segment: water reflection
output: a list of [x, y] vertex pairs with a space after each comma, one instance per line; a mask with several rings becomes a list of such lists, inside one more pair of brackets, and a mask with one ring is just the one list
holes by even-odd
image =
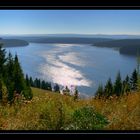
[[[66, 63], [72, 64], [76, 66], [84, 66], [87, 64], [83, 62], [85, 61], [80, 59], [79, 60], [78, 53], [74, 52], [69, 52], [73, 46], [74, 45], [68, 44], [64, 44], [60, 45], [55, 45], [58, 47], [46, 52], [41, 52], [42, 58], [43, 56], [46, 61], [47, 62], [40, 65], [40, 70], [43, 75], [47, 76], [49, 80], [50, 80], [55, 83], [58, 83], [62, 85], [68, 85], [68, 86], [72, 85], [81, 86], [85, 86], [90, 87], [92, 82], [93, 81], [88, 80], [80, 70], [75, 69], [75, 68], [68, 65]], [[64, 47], [70, 47], [65, 49], [64, 48]], [[62, 46], [63, 48], [63, 49], [61, 48]]]

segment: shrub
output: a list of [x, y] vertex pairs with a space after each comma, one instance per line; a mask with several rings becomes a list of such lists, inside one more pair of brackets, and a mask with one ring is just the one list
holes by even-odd
[[21, 94], [25, 97], [26, 100], [31, 100], [33, 98], [33, 94], [31, 89], [32, 88], [28, 87], [24, 90], [23, 90]]
[[102, 115], [94, 111], [95, 110], [91, 107], [84, 107], [80, 108], [74, 111], [73, 115], [72, 116], [72, 123], [65, 129], [72, 130], [96, 130], [103, 129], [104, 126], [108, 124], [108, 122], [106, 118]]
[[40, 120], [41, 122], [40, 123], [44, 126], [40, 129], [44, 128], [42, 129], [53, 130], [59, 130], [63, 129], [63, 128], [65, 117], [64, 109], [61, 101], [55, 101], [57, 102], [52, 101], [49, 101], [42, 109], [40, 113]]

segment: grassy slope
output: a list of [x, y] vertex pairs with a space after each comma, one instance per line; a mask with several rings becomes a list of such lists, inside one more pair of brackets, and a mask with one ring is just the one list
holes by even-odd
[[[72, 97], [64, 96], [57, 93], [52, 94], [52, 92], [34, 88], [32, 88], [34, 95], [34, 97], [32, 101], [26, 104], [17, 105], [10, 107], [8, 106], [4, 107], [0, 106], [0, 129], [13, 130], [32, 130], [30, 129], [37, 130], [58, 129], [58, 121], [63, 118], [63, 124], [67, 125], [70, 121], [70, 117], [74, 110], [83, 106], [93, 106], [97, 112], [98, 112], [104, 115], [108, 118], [110, 123], [106, 127], [105, 129], [117, 130], [136, 129], [140, 129], [140, 93], [133, 93], [122, 97], [117, 99], [115, 98], [110, 100], [96, 99], [88, 99], [76, 101], [74, 101]], [[44, 113], [48, 116], [45, 117], [49, 118], [47, 122], [41, 118]], [[60, 113], [60, 109], [64, 110], [63, 111], [63, 117]]]

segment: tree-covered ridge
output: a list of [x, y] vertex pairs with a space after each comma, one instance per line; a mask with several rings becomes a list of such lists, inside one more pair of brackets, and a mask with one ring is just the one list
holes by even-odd
[[118, 51], [122, 54], [135, 55], [137, 55], [138, 52], [140, 52], [140, 39], [120, 39], [122, 40], [118, 40], [106, 41], [94, 43], [94, 46], [101, 47], [116, 48], [120, 50]]
[[0, 39], [0, 43], [3, 44], [3, 47], [20, 47], [18, 46], [22, 47], [20, 46], [26, 46], [30, 44], [26, 41], [21, 39]]

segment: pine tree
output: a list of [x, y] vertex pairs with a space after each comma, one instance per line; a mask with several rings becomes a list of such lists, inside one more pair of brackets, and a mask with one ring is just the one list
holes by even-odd
[[30, 86], [30, 81], [27, 74], [26, 75], [26, 85], [29, 86]]
[[60, 90], [59, 85], [57, 84], [55, 84], [54, 89], [55, 92], [59, 92]]
[[15, 54], [14, 63], [14, 72], [13, 70], [14, 78], [14, 93], [16, 90], [16, 93], [21, 94], [27, 99], [30, 99], [28, 100], [32, 99], [33, 95], [31, 90], [30, 85], [28, 85], [26, 84], [26, 80], [24, 79], [24, 75], [19, 62], [18, 60], [18, 56], [16, 55]]
[[113, 87], [112, 83], [111, 78], [109, 78], [105, 86], [104, 93], [105, 91], [105, 96], [107, 96], [108, 97], [113, 95]]
[[9, 52], [6, 64], [6, 72], [4, 80], [7, 87], [8, 93], [8, 99], [11, 103], [12, 102], [14, 95], [14, 89], [15, 91], [14, 84], [14, 60], [11, 53]]
[[122, 94], [126, 93], [126, 95], [129, 91], [130, 93], [131, 88], [129, 76], [127, 75], [124, 81], [123, 80], [122, 89]]
[[38, 80], [39, 79], [35, 78], [34, 83], [34, 87], [38, 87]]
[[52, 91], [52, 87], [51, 82], [49, 82], [47, 88], [48, 90]]
[[75, 87], [74, 97], [74, 101], [78, 99], [79, 92], [78, 91], [77, 87]]
[[100, 84], [95, 94], [96, 97], [100, 97], [99, 98], [104, 96], [104, 89], [102, 84]]
[[24, 77], [20, 64], [18, 60], [18, 56], [16, 55], [15, 54], [14, 63], [14, 72], [13, 70], [14, 76], [14, 87], [16, 91], [16, 92], [20, 94], [22, 90], [24, 90], [26, 85], [25, 84]]
[[46, 84], [44, 80], [41, 82], [41, 87], [42, 89], [46, 89]]
[[131, 87], [132, 90], [137, 90], [137, 89], [138, 75], [136, 70], [135, 68], [132, 74], [130, 79]]
[[2, 80], [0, 78], [0, 103], [2, 100]]
[[63, 94], [66, 95], [70, 95], [70, 91], [68, 87], [67, 85], [63, 91]]
[[6, 58], [6, 53], [5, 49], [2, 48], [2, 44], [0, 44], [0, 77], [2, 78], [4, 71], [4, 63], [5, 63], [7, 59]]
[[30, 77], [29, 81], [31, 86], [34, 87], [34, 83], [32, 77]]
[[118, 72], [114, 86], [114, 94], [117, 94], [115, 95], [120, 96], [122, 92], [122, 84], [120, 72]]
[[137, 84], [137, 90], [140, 90], [140, 71], [139, 73], [140, 69], [140, 60], [139, 49], [137, 52], [137, 79], [138, 77]]

